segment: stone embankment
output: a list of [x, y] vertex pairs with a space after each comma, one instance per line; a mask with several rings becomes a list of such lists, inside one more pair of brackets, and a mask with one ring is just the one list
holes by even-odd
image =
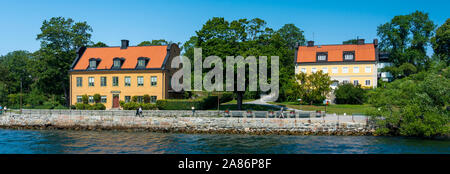
[[[354, 119], [350, 116], [333, 118], [333, 116], [300, 118], [299, 115], [292, 115], [286, 114], [286, 118], [271, 118], [268, 112], [265, 118], [256, 117], [254, 113], [244, 113], [242, 117], [226, 117], [232, 114], [222, 112], [212, 111], [197, 111], [193, 117], [191, 111], [146, 111], [143, 117], [136, 117], [133, 112], [125, 111], [110, 113], [110, 111], [81, 112], [64, 110], [62, 111], [29, 110], [19, 114], [10, 113], [0, 116], [0, 127], [4, 128], [19, 129], [60, 129], [83, 130], [116, 130], [139, 131], [173, 132], [196, 133], [234, 133], [257, 134], [282, 134], [305, 135], [372, 135], [374, 128], [367, 119], [359, 117]], [[148, 114], [154, 112], [154, 114]]]

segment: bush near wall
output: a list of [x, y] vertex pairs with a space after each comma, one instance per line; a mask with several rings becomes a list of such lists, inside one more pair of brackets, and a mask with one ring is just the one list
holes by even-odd
[[100, 103], [93, 104], [93, 105], [81, 103], [76, 103], [75, 106], [76, 109], [79, 110], [105, 110], [106, 108], [106, 106], [104, 104]]
[[217, 96], [206, 96], [208, 97], [204, 97], [196, 99], [171, 99], [157, 100], [156, 104], [159, 110], [191, 110], [193, 106], [197, 110], [205, 110], [216, 106], [217, 102]]
[[142, 107], [143, 110], [156, 110], [159, 108], [155, 105], [157, 104], [147, 103], [143, 103], [131, 102], [127, 102], [129, 103], [124, 103], [121, 105], [124, 110], [135, 110], [139, 108], [140, 107]]

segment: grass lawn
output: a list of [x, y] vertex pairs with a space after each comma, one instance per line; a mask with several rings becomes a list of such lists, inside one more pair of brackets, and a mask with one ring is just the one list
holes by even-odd
[[[242, 110], [248, 110], [265, 111], [274, 110], [278, 110], [280, 109], [270, 106], [261, 105], [249, 104], [243, 104], [242, 106]], [[236, 100], [232, 100], [232, 101], [220, 104], [220, 110], [237, 110], [237, 102]], [[254, 101], [254, 99], [250, 99], [252, 100], [243, 100], [243, 103], [251, 101]], [[213, 108], [209, 109], [211, 110], [217, 110], [217, 107]]]
[[[342, 114], [344, 113], [349, 114], [357, 114], [357, 113], [361, 114], [365, 114], [365, 113], [368, 109], [373, 108], [373, 107], [368, 104], [359, 105], [343, 104], [334, 104], [327, 106], [327, 113], [331, 113]], [[286, 102], [278, 103], [274, 102], [270, 102], [268, 103], [285, 106], [289, 108], [300, 109], [300, 110], [311, 111], [321, 110], [324, 111], [326, 106], [322, 105], [299, 105], [298, 103], [294, 102]]]

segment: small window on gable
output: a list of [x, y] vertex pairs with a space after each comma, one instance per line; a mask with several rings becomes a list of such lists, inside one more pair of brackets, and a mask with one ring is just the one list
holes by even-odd
[[138, 60], [136, 68], [142, 69], [140, 68], [145, 68], [150, 59], [146, 57], [139, 57]]
[[320, 61], [327, 61], [327, 59], [328, 53], [326, 52], [317, 52], [316, 55], [318, 63]]
[[92, 59], [89, 59], [89, 67], [87, 68], [92, 69], [97, 69], [98, 65], [101, 60], [102, 59], [97, 58], [99, 59], [94, 58], [90, 58]]
[[353, 51], [344, 51], [343, 53], [343, 57], [344, 61], [354, 61], [355, 59], [355, 52]]
[[96, 60], [94, 59], [92, 59], [88, 62], [91, 62], [89, 64], [89, 68], [94, 69], [96, 69], [97, 65], [96, 64]]
[[123, 64], [125, 60], [124, 58], [119, 58], [117, 57], [113, 59], [113, 64], [111, 68], [112, 69], [120, 69]]

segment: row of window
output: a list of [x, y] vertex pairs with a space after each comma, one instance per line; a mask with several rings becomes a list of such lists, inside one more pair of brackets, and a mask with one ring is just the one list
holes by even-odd
[[[107, 96], [101, 96], [101, 103], [106, 103], [107, 101]], [[93, 96], [88, 96], [88, 102], [90, 103], [94, 103], [94, 99]], [[77, 103], [82, 103], [82, 96], [77, 96]]]
[[[145, 57], [139, 57], [138, 60], [136, 68], [140, 69], [141, 68], [145, 68], [148, 62], [149, 62], [149, 58]], [[122, 65], [125, 60], [124, 58], [114, 58], [113, 63], [112, 69], [120, 69]], [[101, 60], [100, 58], [96, 59], [97, 58], [93, 58], [89, 59], [89, 69], [96, 69]]]
[[[370, 86], [371, 84], [371, 80], [365, 80], [365, 86]], [[353, 83], [355, 86], [359, 84], [359, 80], [354, 80]], [[338, 85], [338, 81], [334, 81], [332, 84], [332, 86], [336, 86]], [[350, 81], [348, 80], [343, 80], [342, 83], [347, 84], [345, 83], [350, 83]]]
[[[131, 86], [131, 77], [129, 76], [125, 76], [124, 79], [124, 86]], [[142, 76], [138, 76], [137, 79], [137, 86], [144, 86], [144, 77]], [[112, 86], [119, 86], [119, 77], [115, 76], [113, 77], [112, 78]], [[104, 77], [100, 77], [100, 86], [107, 86], [107, 77], [103, 76]], [[151, 76], [150, 85], [153, 86], [157, 86], [157, 76]], [[75, 86], [80, 87], [84, 86], [83, 85], [83, 81], [82, 77], [76, 77], [77, 85]], [[88, 77], [88, 86], [95, 86], [95, 78], [93, 77]]]
[[[150, 96], [150, 103], [156, 103], [157, 99], [157, 96]], [[139, 103], [143, 103], [144, 101], [143, 96], [137, 96], [137, 102]], [[131, 96], [125, 96], [125, 103], [131, 102]]]
[[[346, 61], [354, 61], [355, 59], [355, 51], [344, 51], [343, 54], [343, 60]], [[319, 62], [327, 61], [328, 59], [328, 52], [317, 52], [316, 55], [316, 60]]]
[[[371, 66], [366, 66], [364, 72], [367, 73], [371, 73], [372, 71], [372, 70]], [[349, 68], [347, 67], [342, 67], [342, 73], [347, 73], [349, 72]], [[358, 73], [360, 72], [359, 67], [353, 67], [353, 73]], [[338, 69], [340, 69], [337, 67], [333, 67], [332, 69], [332, 73], [338, 73]], [[328, 73], [328, 67], [323, 67], [321, 70], [323, 71], [321, 72]], [[312, 73], [313, 73], [317, 72], [317, 68], [313, 67], [314, 68], [311, 68]], [[301, 72], [306, 73], [307, 73], [307, 72], [306, 68], [301, 68]]]
[[[156, 103], [157, 99], [157, 96], [150, 96], [150, 102], [152, 103]], [[142, 103], [144, 102], [143, 97], [144, 96], [137, 96], [137, 101], [138, 103]], [[101, 103], [107, 103], [107, 96], [101, 96]], [[131, 96], [125, 96], [125, 101], [126, 103], [131, 102]], [[93, 96], [89, 96], [89, 98], [88, 102], [90, 103], [94, 103], [94, 99]], [[82, 103], [82, 96], [77, 96], [77, 103]]]

